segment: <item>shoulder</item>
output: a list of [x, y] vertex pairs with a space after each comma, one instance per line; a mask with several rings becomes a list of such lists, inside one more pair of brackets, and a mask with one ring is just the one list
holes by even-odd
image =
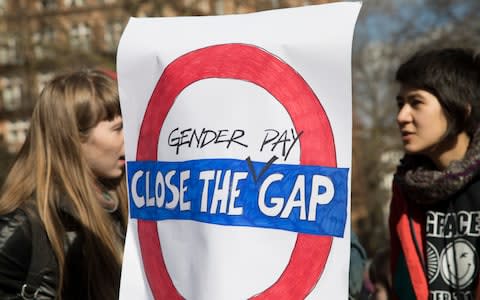
[[19, 289], [27, 273], [31, 258], [32, 244], [32, 238], [29, 219], [26, 213], [22, 209], [17, 209], [10, 213], [0, 216], [0, 295], [14, 291]]
[[5, 215], [0, 215], [0, 245], [4, 245], [4, 240], [11, 237], [13, 235], [19, 235], [27, 237], [30, 241], [31, 236], [30, 223], [29, 219], [25, 210], [19, 208]]
[[459, 191], [455, 194], [450, 197], [450, 200], [452, 200], [459, 204], [462, 209], [466, 204], [466, 206], [476, 210], [480, 209], [480, 202], [477, 201], [480, 196], [480, 177], [478, 176], [475, 178], [466, 185], [465, 185], [463, 189]]
[[26, 212], [20, 208], [13, 211], [13, 212], [0, 216], [0, 252], [2, 256], [9, 253], [15, 254], [15, 257], [24, 252], [28, 253], [28, 258], [30, 257], [31, 245], [31, 236], [32, 238], [30, 222]]
[[478, 176], [468, 185], [467, 186], [465, 190], [468, 193], [472, 193], [478, 196], [479, 194], [480, 196], [480, 176]]

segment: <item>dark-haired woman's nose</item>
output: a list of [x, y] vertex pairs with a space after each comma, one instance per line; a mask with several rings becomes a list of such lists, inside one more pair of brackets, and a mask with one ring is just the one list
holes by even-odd
[[396, 118], [397, 122], [400, 127], [413, 121], [413, 118], [411, 112], [411, 108], [409, 104], [407, 103], [400, 107]]

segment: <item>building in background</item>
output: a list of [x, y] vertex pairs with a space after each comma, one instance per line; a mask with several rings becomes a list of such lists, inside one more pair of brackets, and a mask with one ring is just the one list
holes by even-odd
[[111, 0], [0, 0], [0, 144], [10, 152], [15, 153], [24, 140], [29, 126], [29, 118], [38, 95], [45, 83], [57, 73], [73, 68], [86, 67], [95, 67], [114, 68], [115, 51], [123, 28], [129, 16], [119, 1]]
[[335, 2], [331, 0], [308, 1], [304, 0], [246, 0], [242, 1], [232, 0], [130, 0], [0, 0], [0, 146], [14, 154], [24, 141], [29, 125], [29, 120], [36, 98], [46, 82], [56, 74], [73, 68], [94, 67], [114, 70], [116, 50], [122, 31], [130, 16], [140, 16], [213, 15], [253, 12], [260, 10]]

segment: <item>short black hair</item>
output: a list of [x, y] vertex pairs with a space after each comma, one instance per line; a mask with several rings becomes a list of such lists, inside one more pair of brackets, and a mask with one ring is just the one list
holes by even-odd
[[465, 130], [471, 136], [475, 133], [480, 116], [480, 58], [472, 49], [456, 48], [443, 48], [445, 49], [423, 50], [416, 53], [398, 68], [396, 75], [396, 81], [405, 86], [425, 90], [437, 97], [443, 109], [448, 121], [448, 128], [446, 137], [452, 137]]

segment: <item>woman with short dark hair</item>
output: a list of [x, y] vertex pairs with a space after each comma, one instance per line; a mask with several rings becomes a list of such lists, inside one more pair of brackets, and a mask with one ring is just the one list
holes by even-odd
[[398, 68], [396, 79], [401, 85], [397, 97], [398, 110], [397, 119], [405, 152], [393, 180], [393, 195], [390, 212], [392, 281], [393, 291], [398, 299], [474, 299], [479, 296], [478, 287], [480, 234], [480, 210], [480, 134], [478, 123], [480, 96], [480, 58], [470, 49], [440, 49], [418, 52]]

